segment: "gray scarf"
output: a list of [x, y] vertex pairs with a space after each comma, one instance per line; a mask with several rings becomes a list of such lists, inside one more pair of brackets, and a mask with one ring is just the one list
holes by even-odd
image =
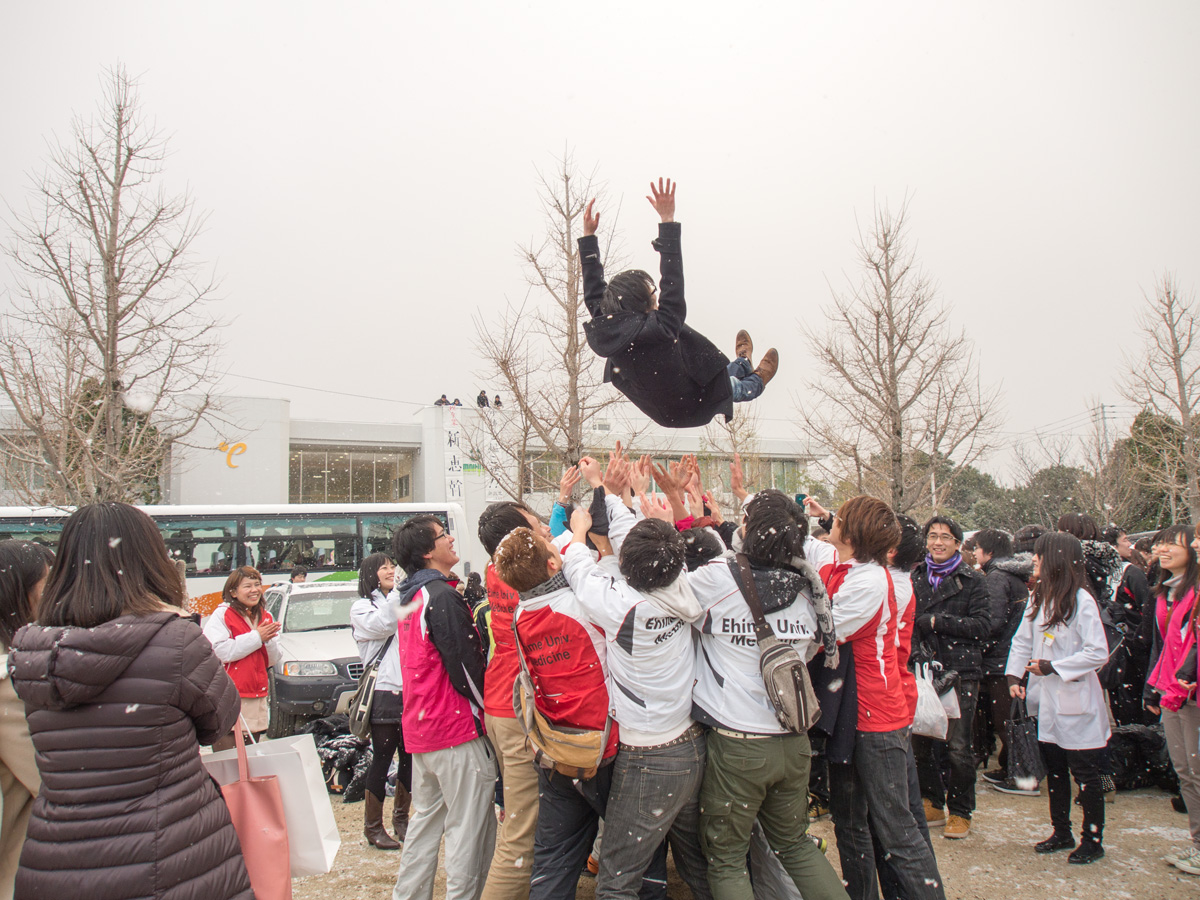
[[565, 588], [569, 588], [569, 584], [564, 574], [561, 570], [546, 581], [527, 591], [519, 592], [519, 597], [523, 601], [546, 595]]

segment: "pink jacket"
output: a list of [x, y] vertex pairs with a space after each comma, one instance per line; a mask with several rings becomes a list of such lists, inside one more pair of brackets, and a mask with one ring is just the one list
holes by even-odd
[[1163, 645], [1158, 662], [1148, 679], [1149, 684], [1161, 694], [1161, 706], [1176, 712], [1188, 701], [1189, 694], [1178, 682], [1175, 675], [1195, 641], [1195, 632], [1187, 626], [1197, 597], [1193, 588], [1173, 606], [1168, 621], [1166, 595], [1159, 597], [1156, 604], [1156, 623], [1161, 630]]

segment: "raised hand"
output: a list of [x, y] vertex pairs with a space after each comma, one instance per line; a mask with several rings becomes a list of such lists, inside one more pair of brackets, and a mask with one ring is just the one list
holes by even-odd
[[733, 460], [730, 465], [731, 481], [731, 491], [739, 502], [743, 502], [748, 495], [747, 491], [744, 484], [744, 474], [740, 454], [735, 452], [733, 456]]
[[590, 486], [594, 489], [601, 486], [603, 482], [603, 473], [600, 465], [598, 461], [591, 457], [585, 456], [579, 461], [579, 468], [583, 476], [587, 481]]
[[592, 526], [593, 520], [589, 511], [581, 506], [577, 506], [572, 513], [570, 521], [570, 526], [574, 537], [578, 540], [582, 541]]
[[807, 514], [820, 520], [828, 517], [829, 513], [817, 500], [810, 496], [807, 496], [804, 501], [804, 504]]
[[578, 466], [574, 465], [565, 470], [560, 480], [560, 489], [557, 500], [558, 504], [565, 507], [569, 499], [576, 484], [580, 481], [582, 476]]
[[604, 475], [604, 486], [607, 493], [620, 496], [629, 485], [630, 463], [620, 456], [612, 456]]
[[594, 208], [596, 201], [594, 197], [588, 204], [584, 212], [584, 236], [590, 236], [595, 234], [598, 228], [600, 217], [599, 213], [594, 212]]
[[[669, 179], [665, 179], [659, 178], [657, 190], [653, 181], [649, 184], [652, 195], [646, 198], [658, 213], [662, 222], [674, 222], [676, 184]], [[586, 216], [585, 218], [585, 234], [586, 232]]]
[[644, 455], [631, 466], [629, 481], [634, 495], [640, 495], [645, 493], [649, 486], [651, 473], [651, 459], [648, 455]]
[[673, 524], [673, 517], [669, 508], [664, 504], [658, 500], [658, 494], [651, 497], [642, 492], [638, 496], [639, 502], [644, 516], [648, 519], [659, 519]]

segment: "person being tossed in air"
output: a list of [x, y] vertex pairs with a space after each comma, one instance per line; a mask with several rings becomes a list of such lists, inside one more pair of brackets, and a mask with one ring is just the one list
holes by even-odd
[[651, 276], [643, 270], [624, 270], [606, 284], [596, 231], [600, 222], [593, 198], [584, 212], [584, 236], [578, 240], [587, 309], [593, 318], [583, 325], [590, 348], [606, 360], [604, 377], [652, 420], [665, 427], [685, 428], [705, 425], [720, 413], [731, 420], [734, 403], [755, 400], [778, 370], [778, 353], [772, 347], [754, 369], [751, 359], [753, 344], [745, 329], [736, 335], [736, 358], [731, 362], [712, 342], [685, 324], [686, 314], [680, 241], [680, 224], [674, 221], [676, 184], [660, 178], [648, 199], [660, 216], [659, 236], [651, 245], [660, 253], [661, 295]]

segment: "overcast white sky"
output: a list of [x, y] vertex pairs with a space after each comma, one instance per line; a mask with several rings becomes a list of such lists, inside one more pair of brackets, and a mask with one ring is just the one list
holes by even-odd
[[[874, 202], [910, 200], [910, 223], [922, 264], [977, 345], [985, 381], [1004, 383], [1006, 442], [1035, 429], [1083, 431], [1093, 401], [1123, 405], [1114, 385], [1124, 351], [1134, 348], [1133, 313], [1158, 274], [1170, 268], [1189, 292], [1200, 283], [1200, 3], [552, 3], [42, 3], [8, 3], [0, 43], [4, 137], [0, 144], [0, 199], [23, 206], [30, 174], [41, 169], [47, 140], [97, 103], [102, 68], [121, 62], [140, 78], [143, 106], [171, 138], [170, 183], [188, 187], [211, 218], [198, 250], [223, 278], [218, 314], [233, 320], [224, 349], [231, 393], [291, 398], [293, 417], [406, 420], [415, 407], [267, 384], [261, 380], [426, 403], [444, 392], [469, 404], [478, 391], [470, 317], [526, 293], [515, 245], [540, 232], [535, 175], [569, 144], [584, 170], [595, 166], [622, 208], [620, 224], [632, 264], [656, 271], [655, 216], [643, 198], [652, 175], [677, 178], [691, 323], [731, 353], [735, 330], [749, 328], [760, 351], [773, 342], [781, 353], [780, 375], [759, 402], [762, 417], [793, 419], [809, 363], [797, 323], [816, 317], [852, 271], [856, 220], [869, 220]], [[1002, 449], [986, 467], [1003, 474], [1007, 455]]]

